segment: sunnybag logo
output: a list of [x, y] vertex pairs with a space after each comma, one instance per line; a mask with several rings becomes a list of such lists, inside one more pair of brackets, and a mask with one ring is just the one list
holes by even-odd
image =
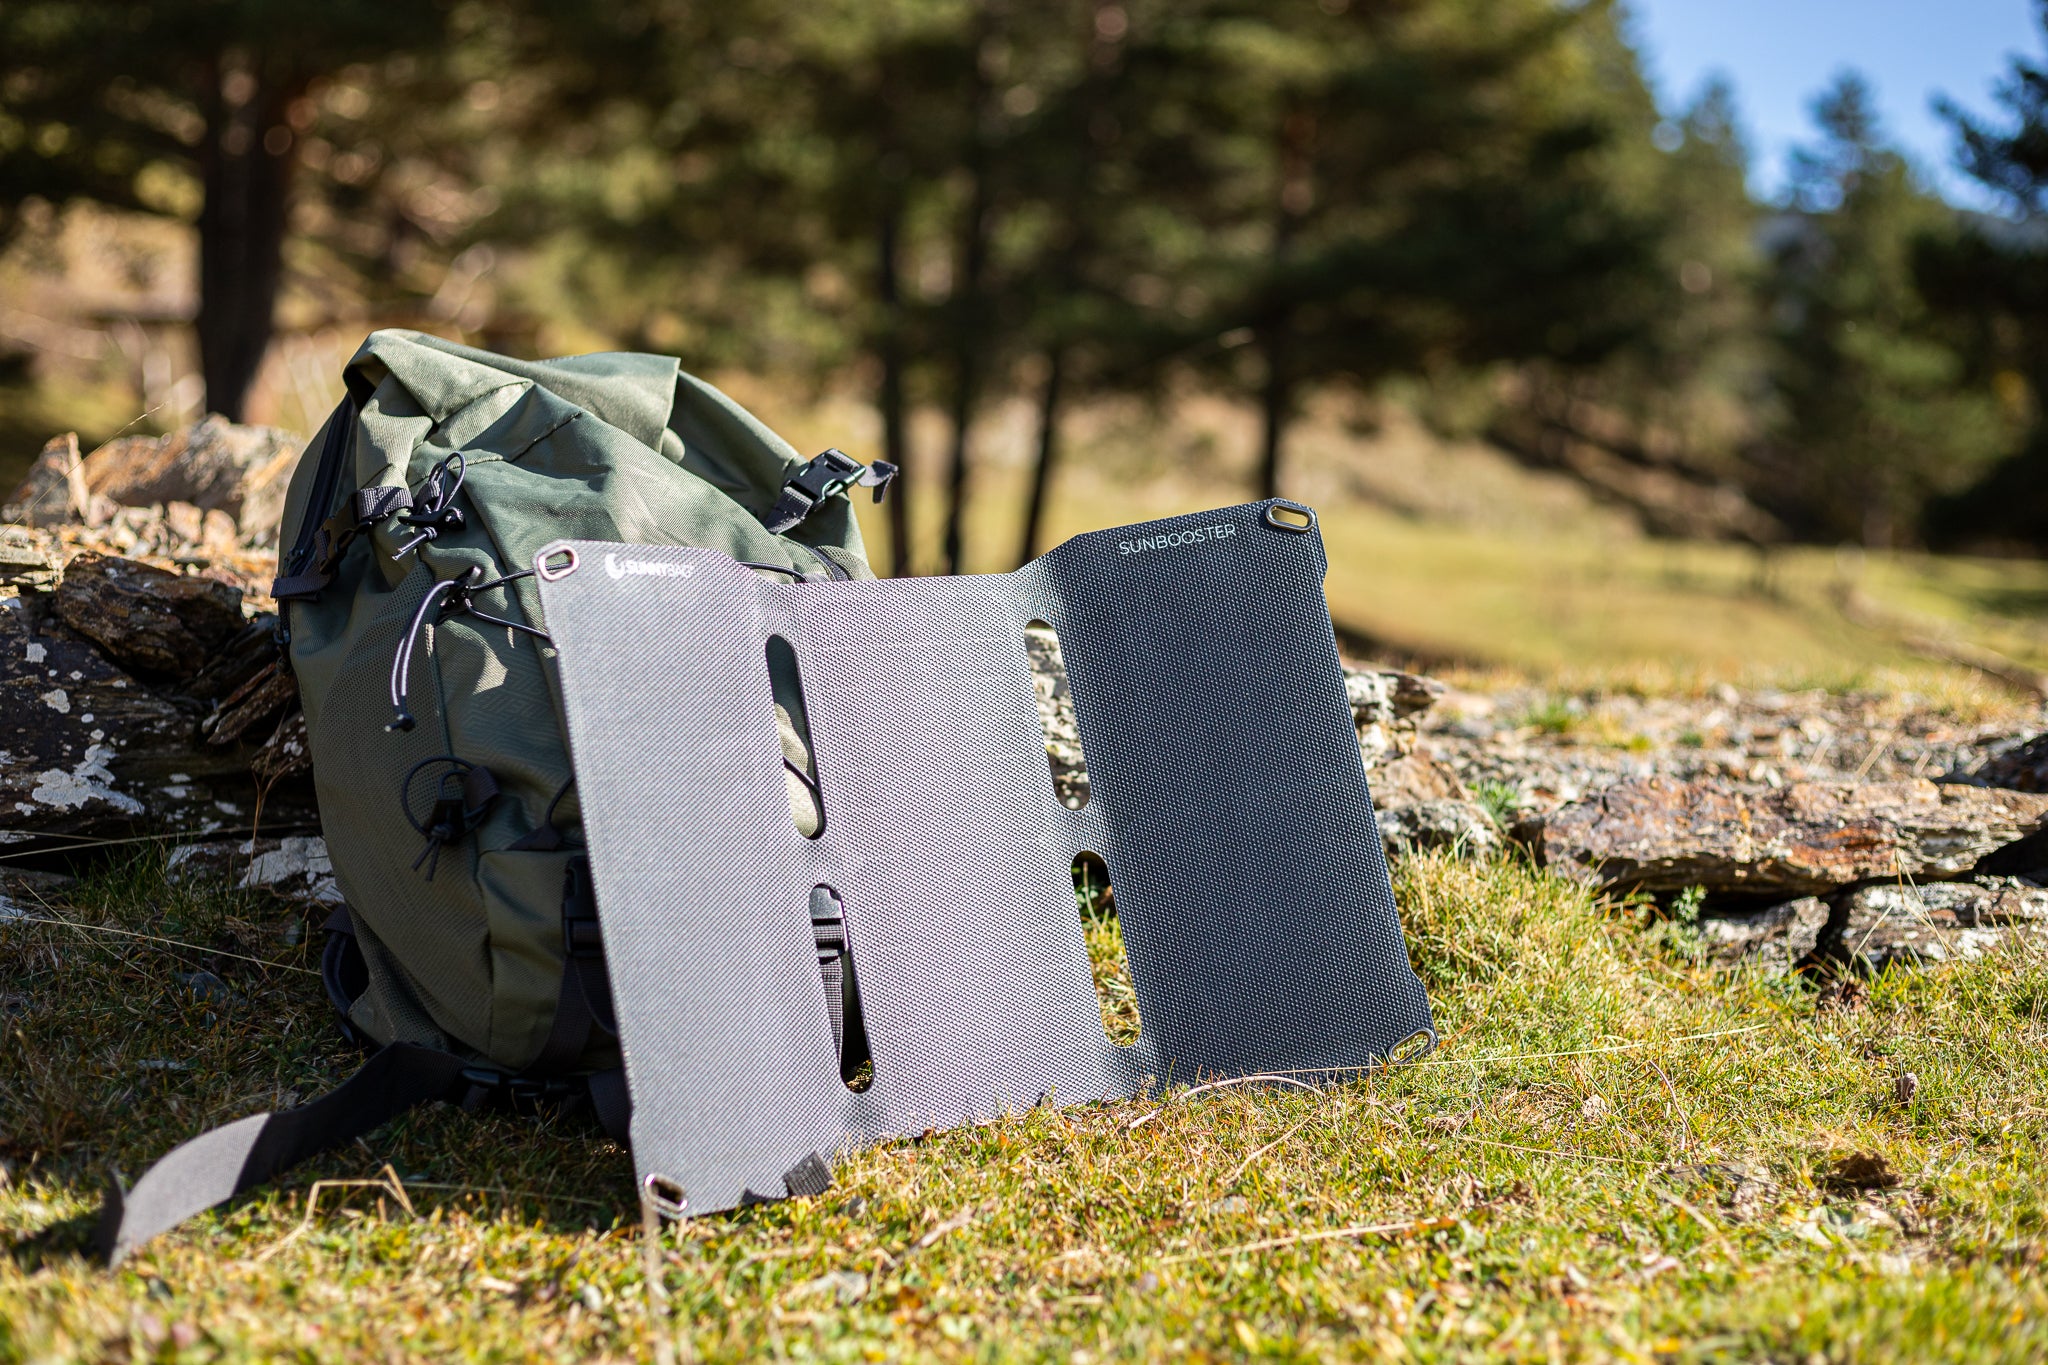
[[615, 554], [607, 552], [604, 562], [607, 573], [614, 581], [629, 576], [641, 576], [687, 578], [693, 574], [695, 565], [633, 559], [620, 559]]

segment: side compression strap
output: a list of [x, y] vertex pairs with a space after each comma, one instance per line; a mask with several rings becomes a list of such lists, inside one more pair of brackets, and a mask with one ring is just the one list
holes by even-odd
[[95, 1238], [110, 1264], [117, 1264], [134, 1248], [204, 1210], [269, 1181], [311, 1157], [340, 1146], [425, 1103], [451, 1097], [463, 1084], [464, 1062], [447, 1052], [396, 1042], [379, 1050], [346, 1082], [315, 1101], [291, 1110], [254, 1115], [219, 1127], [190, 1140], [161, 1158], [127, 1192], [111, 1183]]

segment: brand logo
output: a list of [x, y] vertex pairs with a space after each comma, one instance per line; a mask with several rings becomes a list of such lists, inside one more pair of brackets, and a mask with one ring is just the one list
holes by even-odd
[[1196, 545], [1228, 537], [1237, 533], [1236, 525], [1229, 523], [1218, 523], [1154, 536], [1118, 541], [1118, 553], [1126, 555], [1162, 549]]
[[605, 556], [605, 567], [609, 576], [615, 580], [630, 576], [645, 576], [679, 578], [687, 578], [693, 574], [695, 565], [633, 559], [621, 559], [609, 551]]

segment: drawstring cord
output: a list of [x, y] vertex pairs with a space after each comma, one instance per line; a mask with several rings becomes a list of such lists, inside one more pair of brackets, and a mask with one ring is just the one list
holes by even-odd
[[[452, 505], [455, 494], [461, 489], [466, 473], [466, 461], [459, 451], [446, 457], [430, 471], [413, 500], [413, 510], [397, 519], [401, 524], [415, 528], [417, 533], [402, 544], [390, 557], [397, 560], [426, 542], [437, 539], [441, 531], [459, 529], [464, 523], [463, 513]], [[443, 480], [450, 477], [453, 481], [444, 488]]]
[[482, 566], [472, 566], [464, 576], [439, 580], [430, 587], [414, 613], [394, 653], [389, 684], [393, 718], [385, 727], [388, 733], [411, 731], [417, 723], [408, 706], [410, 668], [418, 641], [429, 616], [439, 610], [436, 621], [464, 612], [482, 621], [530, 635], [545, 642], [552, 642], [544, 630], [483, 612], [474, 605], [474, 595], [534, 574], [531, 568], [481, 582]]
[[[488, 768], [446, 754], [422, 760], [409, 769], [401, 783], [401, 808], [407, 820], [426, 842], [411, 868], [416, 871], [426, 863], [425, 880], [433, 880], [442, 846], [459, 840], [482, 823], [500, 788]], [[437, 781], [435, 800], [425, 820], [414, 818], [409, 795], [417, 777], [423, 770], [436, 763], [450, 765]]]

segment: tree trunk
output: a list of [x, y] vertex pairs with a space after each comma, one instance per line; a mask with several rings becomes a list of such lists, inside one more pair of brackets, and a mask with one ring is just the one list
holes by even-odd
[[958, 272], [954, 286], [952, 344], [956, 363], [949, 415], [953, 431], [946, 485], [946, 515], [942, 548], [943, 572], [956, 575], [962, 571], [962, 546], [968, 487], [971, 425], [977, 407], [987, 333], [985, 288], [991, 195], [987, 119], [989, 81], [984, 71], [981, 50], [988, 40], [991, 26], [984, 10], [981, 41], [977, 43], [970, 86], [971, 128], [966, 161], [971, 184], [961, 230]]
[[1047, 372], [1041, 396], [1037, 450], [1032, 472], [1029, 497], [1020, 539], [1017, 561], [1020, 567], [1034, 556], [1042, 529], [1046, 504], [1058, 447], [1058, 430], [1065, 364], [1065, 347], [1053, 346], [1047, 353]]
[[904, 367], [898, 250], [902, 207], [901, 196], [894, 187], [886, 191], [877, 226], [877, 291], [882, 317], [878, 353], [881, 370], [878, 397], [882, 427], [883, 457], [904, 471], [885, 501], [890, 540], [889, 576], [901, 578], [912, 575], [911, 531], [908, 510], [907, 437], [905, 423], [903, 371]]
[[196, 329], [207, 407], [239, 423], [243, 418], [247, 398], [272, 338], [275, 305], [281, 281], [282, 249], [288, 221], [291, 174], [296, 160], [296, 139], [283, 114], [294, 92], [262, 86], [249, 72], [231, 72], [227, 85], [239, 78], [250, 87], [238, 102], [218, 95], [209, 119], [201, 161], [204, 198], [199, 217], [199, 307]]
[[1314, 201], [1310, 151], [1316, 128], [1314, 116], [1297, 107], [1281, 120], [1278, 145], [1278, 190], [1270, 248], [1270, 274], [1283, 295], [1271, 304], [1271, 317], [1257, 330], [1265, 371], [1260, 401], [1263, 430], [1258, 476], [1258, 498], [1267, 499], [1279, 496], [1285, 431], [1294, 414], [1297, 380], [1294, 367], [1292, 328], [1295, 320], [1291, 286], [1284, 277], [1294, 242]]
[[1288, 369], [1288, 319], [1284, 317], [1264, 337], [1262, 349], [1266, 372], [1261, 394], [1262, 439], [1256, 497], [1261, 500], [1279, 496], [1285, 430], [1293, 414], [1293, 382]]

